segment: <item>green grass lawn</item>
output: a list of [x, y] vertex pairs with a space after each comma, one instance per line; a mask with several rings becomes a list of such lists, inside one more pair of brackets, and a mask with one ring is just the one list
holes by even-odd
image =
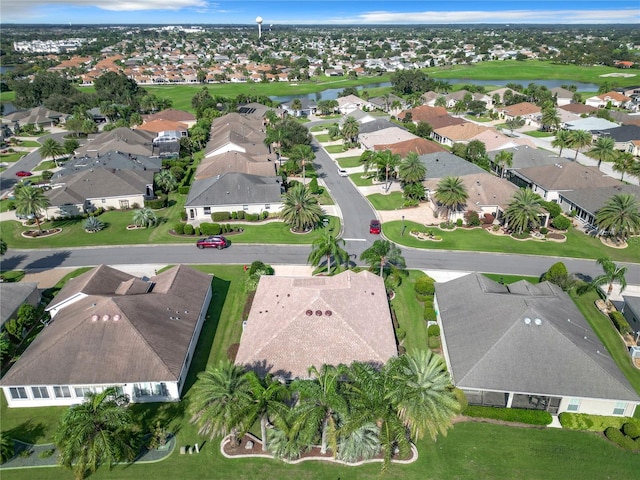
[[326, 131], [327, 129], [328, 128], [324, 125], [317, 125], [315, 126], [310, 128], [309, 131], [313, 133], [316, 132]]
[[56, 168], [56, 163], [52, 160], [46, 160], [41, 162], [32, 170], [34, 171], [38, 171], [51, 170], [55, 168]]
[[355, 174], [350, 174], [349, 177], [353, 182], [356, 186], [372, 186], [373, 182], [372, 178], [365, 178], [363, 177], [363, 173], [353, 173]]
[[552, 132], [545, 132], [534, 130], [531, 131], [523, 132], [526, 135], [536, 138], [543, 138], [555, 136]]
[[331, 145], [324, 147], [323, 148], [330, 154], [335, 154], [344, 152], [344, 148], [342, 144], [338, 144], [340, 145]]
[[360, 156], [351, 156], [349, 157], [342, 157], [337, 159], [337, 161], [340, 167], [345, 168], [349, 168], [361, 166], [362, 164], [360, 160]]
[[[322, 229], [318, 229], [306, 234], [295, 234], [291, 232], [289, 226], [282, 222], [273, 222], [262, 225], [243, 224], [244, 232], [240, 234], [228, 237], [232, 243], [247, 243], [270, 244], [309, 244], [322, 234]], [[339, 232], [340, 226], [340, 220], [336, 217], [330, 217], [329, 227]]]
[[14, 143], [14, 146], [30, 148], [37, 148], [41, 146], [40, 142], [28, 140], [20, 140], [16, 139]]
[[[605, 256], [616, 262], [640, 262], [640, 243], [639, 239], [632, 239], [626, 249], [615, 249], [604, 246], [599, 239], [587, 236], [571, 227], [567, 234], [567, 240], [563, 243], [548, 241], [519, 241], [506, 236], [497, 236], [480, 229], [456, 229], [452, 231], [443, 231], [436, 227], [429, 227], [436, 234], [441, 236], [443, 240], [439, 242], [427, 242], [421, 241], [410, 235], [401, 236], [402, 220], [383, 223], [383, 230], [386, 237], [400, 245], [436, 250], [462, 250], [552, 256], [575, 258], [597, 259]], [[422, 224], [406, 221], [407, 230], [418, 228], [425, 228]]]
[[366, 196], [371, 203], [376, 210], [394, 210], [401, 209], [403, 206], [405, 201], [403, 197], [401, 192], [392, 192], [388, 194], [377, 193]]
[[423, 304], [416, 299], [414, 288], [415, 281], [425, 274], [418, 270], [410, 270], [408, 277], [404, 277], [400, 286], [394, 290], [396, 294], [390, 304], [396, 313], [399, 326], [406, 332], [406, 336], [402, 344], [405, 348], [407, 352], [418, 349], [427, 349], [427, 328], [423, 314], [424, 308]]
[[24, 152], [20, 151], [21, 152], [16, 152], [4, 154], [0, 154], [0, 163], [4, 162], [5, 163], [13, 163], [17, 161], [23, 157], [24, 156], [28, 154], [28, 152]]
[[329, 192], [327, 188], [322, 188], [322, 189], [321, 193], [317, 195], [318, 203], [321, 205], [334, 205], [335, 203]]
[[318, 142], [323, 143], [335, 141], [334, 140], [329, 134], [316, 134], [318, 135], [314, 135], [314, 136]]

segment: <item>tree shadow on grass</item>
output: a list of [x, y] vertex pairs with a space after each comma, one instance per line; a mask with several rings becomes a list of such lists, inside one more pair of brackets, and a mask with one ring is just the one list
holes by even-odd
[[45, 423], [35, 422], [31, 420], [28, 420], [13, 428], [2, 432], [10, 438], [31, 444], [37, 444], [39, 439], [43, 437], [45, 433], [46, 427]]

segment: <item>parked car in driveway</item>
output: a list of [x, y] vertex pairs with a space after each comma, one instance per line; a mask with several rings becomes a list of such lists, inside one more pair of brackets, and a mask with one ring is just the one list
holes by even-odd
[[343, 177], [347, 177], [348, 175], [347, 171], [345, 169], [339, 168], [338, 169], [338, 175]]
[[34, 175], [31, 172], [27, 171], [18, 171], [17, 173], [16, 171], [16, 176], [21, 177], [26, 177]]
[[371, 220], [369, 230], [371, 234], [380, 234], [381, 232], [381, 224], [379, 220], [373, 219], [375, 220]]
[[229, 246], [230, 242], [223, 236], [220, 235], [210, 236], [211, 237], [202, 238], [198, 240], [196, 245], [198, 249], [211, 248], [216, 248], [220, 250]]

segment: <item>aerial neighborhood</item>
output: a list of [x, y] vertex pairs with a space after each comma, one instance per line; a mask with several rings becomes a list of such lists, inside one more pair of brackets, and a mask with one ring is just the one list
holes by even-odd
[[640, 82], [637, 35], [623, 26], [528, 27], [490, 26], [271, 26], [258, 17], [254, 26], [7, 26], [1, 39], [0, 220], [0, 474], [3, 478], [66, 477], [243, 478], [255, 477], [340, 478], [563, 478], [570, 471], [585, 478], [629, 478], [640, 469]]

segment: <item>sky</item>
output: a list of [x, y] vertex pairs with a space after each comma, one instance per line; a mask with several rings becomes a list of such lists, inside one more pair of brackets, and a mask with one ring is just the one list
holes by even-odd
[[170, 25], [237, 24], [243, 25], [255, 24], [257, 17], [262, 17], [264, 25], [290, 25], [294, 24], [325, 25], [462, 24], [490, 23], [497, 24], [640, 24], [640, 0], [470, 0], [443, 1], [345, 0], [323, 0], [252, 1], [238, 0], [226, 1], [194, 0], [0, 0], [0, 18], [2, 23], [41, 24], [160, 24]]

